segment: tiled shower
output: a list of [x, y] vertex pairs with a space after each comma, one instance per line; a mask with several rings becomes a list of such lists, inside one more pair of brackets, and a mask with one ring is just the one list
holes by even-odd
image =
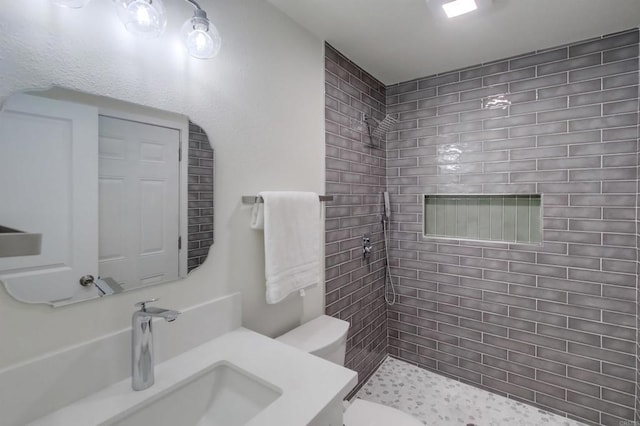
[[[637, 289], [638, 113], [638, 30], [633, 30], [385, 87], [332, 48], [326, 47], [326, 192], [337, 196], [327, 209], [327, 313], [352, 322], [348, 344], [347, 366], [358, 371], [362, 383], [386, 353], [450, 377], [591, 424], [616, 425], [634, 419], [636, 402]], [[423, 237], [424, 194], [542, 194], [543, 243], [539, 245]], [[400, 300], [395, 305], [384, 306], [384, 247], [380, 217], [383, 191], [390, 191], [392, 204], [390, 265]], [[387, 112], [399, 120], [383, 149], [371, 148], [362, 113], [381, 120]], [[376, 254], [370, 268], [361, 258], [361, 237], [371, 232]], [[512, 102], [508, 108], [482, 108], [483, 99], [502, 94]]]
[[[365, 146], [366, 125], [362, 121], [362, 114], [366, 113], [380, 120], [385, 114], [385, 89], [384, 85], [356, 66], [330, 46], [326, 45], [326, 193], [334, 195], [334, 201], [326, 206], [326, 261], [326, 313], [351, 322], [347, 346], [345, 365], [349, 368], [356, 370], [361, 378], [368, 376], [387, 355], [387, 330], [384, 297], [385, 258], [380, 213], [381, 193], [386, 189], [386, 152], [382, 149]], [[364, 261], [362, 251], [362, 237], [369, 233], [373, 242], [373, 255], [369, 262]]]

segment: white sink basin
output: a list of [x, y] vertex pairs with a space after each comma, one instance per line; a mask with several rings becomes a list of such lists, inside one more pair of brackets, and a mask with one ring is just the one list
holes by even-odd
[[282, 391], [228, 362], [221, 362], [184, 382], [179, 383], [153, 398], [123, 414], [123, 418], [107, 424], [122, 426], [137, 426], [147, 424], [157, 426], [167, 425], [196, 426], [243, 426], [282, 395]]
[[[133, 391], [130, 377], [88, 395], [31, 422], [5, 422], [5, 411], [0, 410], [0, 424], [27, 424], [31, 426], [237, 426], [288, 426], [342, 424], [342, 400], [357, 383], [357, 373], [241, 327], [156, 365], [154, 386], [142, 391]], [[9, 406], [2, 395], [0, 409]], [[0, 386], [0, 391], [10, 388]]]

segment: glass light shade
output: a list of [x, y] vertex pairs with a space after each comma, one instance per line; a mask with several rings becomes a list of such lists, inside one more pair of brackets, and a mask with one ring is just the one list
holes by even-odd
[[90, 0], [52, 0], [52, 3], [59, 6], [71, 8], [81, 8], [86, 5], [89, 1]]
[[184, 23], [181, 32], [186, 46], [191, 56], [200, 59], [209, 59], [215, 57], [221, 49], [221, 39], [217, 30], [202, 11], [196, 11], [195, 15]]
[[157, 37], [162, 34], [166, 26], [167, 20], [164, 6], [161, 0], [114, 0], [116, 4], [118, 15], [127, 30], [134, 34], [145, 37]]

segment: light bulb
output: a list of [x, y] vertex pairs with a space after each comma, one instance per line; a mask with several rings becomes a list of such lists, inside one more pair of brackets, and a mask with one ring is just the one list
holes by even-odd
[[59, 6], [71, 8], [80, 8], [84, 6], [88, 3], [89, 0], [52, 0], [52, 3]]
[[198, 31], [195, 36], [195, 47], [197, 51], [201, 52], [205, 50], [210, 41], [202, 32]]
[[140, 5], [137, 7], [136, 14], [136, 22], [138, 26], [147, 27], [151, 26], [151, 19], [149, 9], [149, 7], [145, 5], [145, 6]]
[[210, 59], [217, 55], [221, 47], [221, 40], [217, 30], [213, 24], [209, 20], [203, 10], [199, 9], [195, 11], [193, 17], [186, 21], [181, 30], [185, 43], [190, 55], [199, 59]]
[[163, 33], [166, 26], [167, 20], [164, 7], [162, 0], [113, 0], [116, 4], [118, 15], [125, 27], [128, 31], [137, 35], [145, 37], [156, 37]]

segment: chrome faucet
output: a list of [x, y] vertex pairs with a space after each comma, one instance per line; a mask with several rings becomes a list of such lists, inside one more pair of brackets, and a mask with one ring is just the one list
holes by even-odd
[[145, 306], [149, 303], [157, 301], [159, 299], [154, 299], [134, 304], [141, 309], [133, 313], [132, 320], [132, 388], [137, 391], [146, 389], [154, 384], [154, 356], [153, 345], [152, 322], [153, 317], [159, 317], [164, 319], [169, 322], [174, 321], [181, 313], [177, 311]]

